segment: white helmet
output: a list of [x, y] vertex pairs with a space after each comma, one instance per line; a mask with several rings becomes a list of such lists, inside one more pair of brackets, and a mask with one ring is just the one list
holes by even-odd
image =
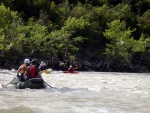
[[40, 63], [40, 67], [42, 67], [46, 65], [43, 61]]
[[29, 59], [25, 59], [24, 62], [24, 63], [29, 64], [30, 64], [30, 60]]
[[41, 65], [45, 65], [45, 64], [42, 60]]

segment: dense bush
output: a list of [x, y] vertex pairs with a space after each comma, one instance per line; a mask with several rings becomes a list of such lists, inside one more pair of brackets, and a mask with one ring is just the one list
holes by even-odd
[[[131, 65], [136, 53], [141, 54], [141, 57], [147, 61], [149, 61], [150, 58], [148, 57], [149, 53], [150, 41], [150, 12], [149, 8], [150, 2], [149, 0], [123, 0], [119, 1], [113, 0], [57, 0], [15, 0], [16, 1], [8, 0], [2, 0], [0, 7], [0, 17], [1, 15], [0, 24], [0, 57], [5, 57], [5, 59], [16, 59], [17, 55], [24, 57], [30, 57], [31, 54], [38, 58], [43, 59], [50, 59], [53, 57], [59, 58], [64, 62], [74, 63], [80, 55], [81, 49], [88, 49], [94, 53], [94, 57], [98, 60], [103, 56], [105, 61], [107, 62], [107, 67], [116, 61], [122, 63], [121, 65], [127, 64]], [[98, 52], [102, 52], [101, 54]]]

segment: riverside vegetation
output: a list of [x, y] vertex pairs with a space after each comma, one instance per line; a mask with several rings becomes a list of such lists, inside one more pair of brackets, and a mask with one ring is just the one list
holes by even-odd
[[1, 0], [0, 9], [0, 60], [1, 68], [5, 68], [16, 67], [20, 65], [20, 61], [27, 57], [34, 58], [47, 61], [48, 67], [55, 69], [65, 69], [69, 65], [79, 65], [79, 70], [102, 71], [127, 72], [150, 72], [150, 57], [149, 53], [150, 49], [150, 4], [150, 0], [82, 0]]

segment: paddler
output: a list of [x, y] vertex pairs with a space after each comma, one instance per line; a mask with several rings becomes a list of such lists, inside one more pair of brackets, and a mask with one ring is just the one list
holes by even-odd
[[74, 69], [72, 65], [70, 65], [67, 71], [71, 73], [74, 72]]
[[17, 77], [21, 80], [19, 81], [23, 82], [25, 81], [25, 77], [24, 79], [25, 75], [24, 76], [25, 73], [27, 68], [30, 64], [30, 60], [29, 59], [25, 59], [23, 64], [18, 68], [17, 73]]

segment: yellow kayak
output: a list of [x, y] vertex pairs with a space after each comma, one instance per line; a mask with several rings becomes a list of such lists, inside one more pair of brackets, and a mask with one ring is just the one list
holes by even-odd
[[52, 69], [47, 69], [39, 72], [42, 74], [43, 73], [50, 74], [52, 71]]

